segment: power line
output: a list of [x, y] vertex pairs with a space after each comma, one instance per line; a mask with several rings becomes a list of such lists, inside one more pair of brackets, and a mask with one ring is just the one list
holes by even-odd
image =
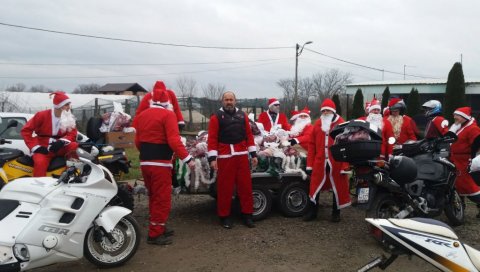
[[171, 66], [194, 65], [204, 65], [227, 64], [245, 63], [256, 62], [264, 62], [280, 60], [293, 59], [291, 58], [278, 58], [274, 59], [261, 59], [257, 60], [235, 61], [211, 62], [204, 62], [182, 63], [19, 63], [11, 62], [13, 63], [5, 62], [0, 62], [0, 65], [26, 66]]
[[32, 79], [75, 79], [98, 78], [115, 78], [138, 77], [159, 76], [172, 75], [185, 74], [206, 73], [204, 72], [225, 71], [239, 69], [254, 67], [272, 64], [281, 62], [285, 62], [284, 60], [282, 61], [273, 61], [269, 63], [263, 63], [254, 65], [250, 65], [234, 67], [230, 67], [214, 69], [203, 70], [195, 71], [177, 72], [157, 74], [151, 74], [129, 75], [121, 75], [99, 76], [73, 76], [51, 77], [34, 77], [12, 76], [0, 76], [0, 78], [5, 79], [27, 79], [25, 80]]
[[267, 50], [286, 49], [290, 49], [294, 48], [293, 46], [273, 47], [236, 47], [214, 46], [192, 45], [184, 44], [180, 44], [161, 42], [144, 41], [138, 40], [126, 39], [109, 37], [84, 34], [54, 30], [47, 29], [17, 25], [0, 22], [0, 25], [17, 28], [32, 30], [65, 35], [75, 36], [82, 37], [99, 39], [115, 41], [127, 42], [144, 44], [157, 45], [179, 47], [193, 48], [210, 49], [235, 50]]
[[[403, 74], [405, 73], [396, 72], [378, 68], [365, 65], [345, 60], [335, 57], [326, 54], [307, 48], [305, 48], [305, 50], [336, 60], [342, 62], [350, 64], [356, 66], [381, 72], [390, 73], [390, 74], [405, 75]], [[441, 79], [437, 77], [419, 75], [407, 74], [405, 74], [407, 76], [420, 78], [433, 79]]]

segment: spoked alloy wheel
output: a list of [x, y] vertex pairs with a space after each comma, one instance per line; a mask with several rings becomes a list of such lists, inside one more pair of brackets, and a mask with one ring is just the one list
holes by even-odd
[[140, 234], [138, 224], [134, 218], [128, 215], [121, 219], [112, 231], [112, 235], [116, 241], [115, 243], [111, 243], [109, 239], [102, 234], [100, 230], [96, 230], [92, 227], [87, 232], [84, 244], [84, 254], [87, 259], [98, 267], [104, 268], [120, 266], [131, 258], [135, 253], [138, 247], [140, 240]]

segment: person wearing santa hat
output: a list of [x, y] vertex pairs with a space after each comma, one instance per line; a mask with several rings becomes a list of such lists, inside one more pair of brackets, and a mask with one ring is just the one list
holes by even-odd
[[388, 105], [390, 113], [387, 119], [389, 120], [392, 125], [394, 136], [396, 140], [395, 144], [400, 145], [406, 142], [411, 140], [413, 141], [417, 140], [416, 133], [417, 135], [417, 128], [414, 120], [410, 117], [404, 114], [405, 109], [406, 111], [406, 106], [403, 100], [399, 98], [391, 98]]
[[149, 108], [141, 112], [134, 118], [133, 125], [136, 129], [135, 142], [136, 146], [139, 151], [140, 165], [146, 188], [149, 190], [149, 206], [150, 220], [147, 243], [158, 245], [166, 245], [171, 243], [171, 237], [174, 231], [166, 228], [166, 224], [171, 208], [172, 174], [172, 158], [174, 153], [193, 170], [196, 165], [181, 141], [178, 126], [174, 112], [168, 109], [170, 103], [168, 94], [165, 89], [155, 88], [152, 92], [151, 98], [152, 102]]
[[268, 111], [261, 113], [258, 118], [258, 122], [263, 124], [264, 130], [269, 133], [274, 127], [283, 129], [287, 131], [290, 130], [291, 127], [285, 114], [280, 112], [280, 102], [276, 98], [272, 98], [268, 100]]
[[[451, 161], [455, 164], [457, 171], [457, 177], [455, 183], [456, 191], [462, 196], [466, 196], [478, 205], [480, 204], [480, 187], [475, 182], [469, 172], [480, 172], [480, 129], [475, 120], [471, 115], [471, 107], [462, 107], [454, 110], [454, 124], [451, 126], [449, 131], [455, 133], [459, 139], [451, 144], [450, 155]], [[480, 218], [480, 208], [477, 217]]]
[[53, 109], [50, 109], [38, 112], [25, 124], [21, 131], [22, 136], [27, 146], [31, 151], [34, 164], [33, 177], [40, 177], [45, 176], [50, 162], [55, 156], [64, 156], [71, 152], [76, 152], [78, 145], [76, 141], [77, 132], [75, 118], [70, 110], [71, 104], [70, 98], [63, 91], [57, 91], [50, 94], [53, 98]]
[[330, 131], [337, 125], [344, 122], [343, 118], [336, 114], [336, 108], [334, 102], [330, 99], [325, 99], [321, 105], [321, 117], [314, 125], [308, 147], [307, 164], [306, 170], [310, 177], [309, 197], [310, 197], [308, 212], [304, 215], [303, 221], [309, 221], [313, 220], [317, 217], [318, 203], [318, 198], [320, 191], [332, 189], [333, 193], [332, 215], [331, 222], [338, 222], [341, 220], [340, 215], [340, 209], [348, 206], [351, 204], [348, 179], [347, 175], [341, 173], [348, 167], [348, 163], [334, 161], [329, 147], [334, 144], [334, 139], [329, 136]]
[[442, 111], [442, 105], [440, 101], [436, 100], [429, 100], [422, 105], [426, 117], [428, 121], [426, 126], [425, 133], [425, 138], [430, 139], [439, 137], [444, 135], [448, 132], [449, 128], [449, 122], [441, 115]]
[[136, 115], [139, 115], [143, 111], [149, 108], [153, 102], [152, 98], [152, 94], [154, 90], [166, 91], [168, 98], [168, 104], [167, 108], [169, 108], [174, 111], [178, 125], [179, 129], [182, 130], [185, 126], [184, 120], [177, 98], [175, 94], [171, 89], [167, 89], [163, 81], [156, 81], [152, 91], [146, 94], [141, 101], [136, 111]]
[[253, 212], [253, 198], [251, 174], [249, 160], [249, 153], [251, 158], [252, 166], [254, 169], [258, 162], [256, 155], [256, 148], [249, 120], [247, 114], [235, 107], [236, 103], [236, 98], [234, 92], [228, 91], [222, 95], [222, 107], [216, 113], [211, 116], [208, 131], [208, 159], [211, 169], [217, 170], [217, 213], [220, 219], [220, 224], [227, 229], [231, 229], [233, 225], [230, 215], [232, 198], [235, 187], [240, 201], [243, 224], [250, 228], [255, 227], [252, 216]]
[[308, 150], [308, 146], [313, 128], [313, 125], [311, 124], [310, 111], [306, 106], [303, 110], [299, 111], [293, 111], [290, 120], [294, 122], [294, 123], [290, 130], [289, 134], [290, 138], [289, 141], [292, 146], [298, 144], [306, 150]]
[[387, 118], [383, 118], [381, 111], [381, 105], [379, 101], [375, 98], [369, 103], [368, 116], [357, 118], [360, 120], [364, 120], [374, 125], [380, 129], [382, 133], [382, 138], [381, 157], [388, 161], [389, 157], [392, 155], [394, 145], [388, 142], [390, 138], [394, 137], [393, 129], [391, 123]]

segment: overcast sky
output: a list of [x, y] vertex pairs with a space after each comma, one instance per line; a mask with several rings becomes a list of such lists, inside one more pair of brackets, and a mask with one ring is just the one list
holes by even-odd
[[[282, 90], [275, 84], [279, 79], [294, 78], [295, 66], [295, 44], [313, 40], [306, 48], [337, 58], [368, 66], [395, 72], [400, 74], [384, 73], [384, 80], [403, 80], [404, 65], [407, 74], [445, 79], [453, 64], [463, 58], [463, 68], [466, 79], [480, 79], [479, 21], [480, 1], [412, 0], [275, 1], [271, 0], [244, 1], [214, 0], [205, 1], [121, 0], [2, 0], [0, 11], [0, 23], [104, 37], [159, 43], [238, 48], [288, 47], [281, 49], [263, 49], [249, 50], [189, 48], [107, 40], [65, 35], [0, 25], [0, 89], [21, 82], [29, 86], [41, 84], [53, 89], [62, 89], [68, 92], [80, 84], [96, 83], [102, 85], [106, 83], [137, 82], [149, 90], [156, 80], [164, 80], [169, 88], [176, 89], [176, 78], [183, 76], [192, 77], [200, 86], [210, 83], [219, 83], [236, 92], [240, 98], [282, 96]], [[332, 69], [351, 73], [354, 82], [382, 80], [382, 72], [357, 67], [305, 50], [299, 58], [299, 78]], [[71, 66], [17, 65], [19, 64], [90, 64]], [[131, 64], [127, 65], [96, 65], [92, 64]]]

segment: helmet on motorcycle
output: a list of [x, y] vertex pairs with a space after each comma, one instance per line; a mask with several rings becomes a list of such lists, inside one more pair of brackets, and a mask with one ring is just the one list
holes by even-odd
[[417, 167], [413, 159], [403, 156], [394, 156], [390, 161], [390, 176], [393, 180], [402, 185], [408, 183], [413, 182], [417, 176]]
[[426, 118], [427, 117], [430, 117], [435, 116], [441, 114], [442, 110], [442, 103], [437, 100], [429, 100], [422, 105], [423, 110], [424, 109]]

